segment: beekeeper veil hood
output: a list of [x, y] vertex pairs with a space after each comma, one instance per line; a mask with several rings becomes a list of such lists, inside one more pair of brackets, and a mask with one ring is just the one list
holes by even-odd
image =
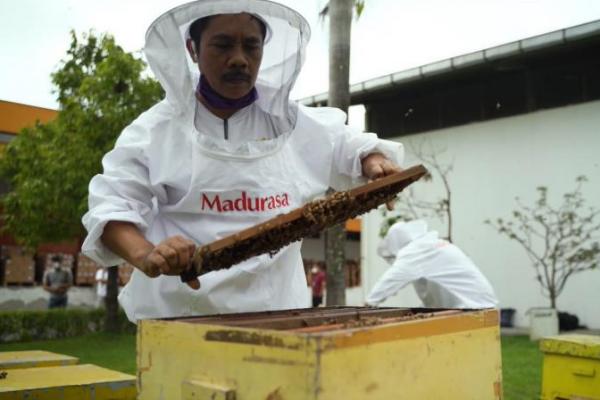
[[265, 0], [198, 0], [177, 7], [165, 13], [155, 20], [147, 31], [146, 38], [145, 53], [150, 67], [166, 92], [166, 99], [177, 110], [186, 111], [195, 105], [194, 92], [200, 76], [198, 69], [191, 59], [186, 48], [190, 25], [198, 19], [212, 15], [248, 13], [254, 15], [264, 23], [267, 29], [262, 59], [255, 86], [258, 93], [258, 99], [255, 104], [270, 116], [279, 134], [291, 131], [295, 126], [297, 114], [296, 104], [289, 101], [289, 95], [303, 63], [304, 53], [310, 34], [310, 28], [305, 19], [295, 11], [285, 6]]
[[380, 256], [390, 263], [394, 261], [398, 252], [399, 251], [413, 241], [427, 234], [427, 223], [422, 220], [414, 220], [409, 222], [398, 222], [391, 226], [383, 240], [380, 243], [377, 251]]

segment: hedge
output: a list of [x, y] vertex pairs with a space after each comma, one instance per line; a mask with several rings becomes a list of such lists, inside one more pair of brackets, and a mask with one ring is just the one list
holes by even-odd
[[[105, 317], [105, 309], [55, 309], [51, 310], [21, 311], [0, 311], [0, 343], [8, 342], [51, 339], [76, 336], [103, 330]], [[118, 315], [118, 324], [120, 332], [135, 332], [136, 326], [128, 321], [123, 311], [121, 309]]]

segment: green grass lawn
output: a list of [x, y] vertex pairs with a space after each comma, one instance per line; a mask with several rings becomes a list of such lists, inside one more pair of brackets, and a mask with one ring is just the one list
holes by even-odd
[[539, 350], [538, 346], [538, 342], [531, 342], [528, 336], [502, 336], [502, 352], [504, 392], [505, 400], [535, 400], [539, 399], [541, 384], [542, 360], [542, 354]]
[[0, 344], [0, 351], [37, 350], [44, 350], [77, 357], [80, 359], [80, 364], [84, 364], [88, 363], [131, 374], [135, 374], [136, 370], [136, 336], [133, 334], [117, 334], [95, 333], [72, 338], [68, 338], [53, 340], [25, 342], [19, 343]]
[[[73, 356], [80, 358], [80, 363], [90, 363], [127, 373], [136, 374], [135, 335], [112, 335], [99, 333], [73, 338], [43, 341], [7, 344], [0, 344], [0, 351], [33, 350], [45, 350]], [[534, 400], [539, 398], [541, 379], [541, 366], [542, 356], [538, 349], [537, 344], [529, 341], [528, 337], [520, 336], [502, 337], [503, 376], [505, 400]]]

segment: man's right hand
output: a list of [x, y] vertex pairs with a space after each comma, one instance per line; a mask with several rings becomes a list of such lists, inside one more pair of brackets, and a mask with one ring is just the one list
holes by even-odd
[[[133, 223], [121, 221], [111, 221], [106, 224], [102, 237], [102, 242], [111, 250], [150, 277], [156, 277], [162, 274], [176, 276], [192, 267], [191, 263], [196, 247], [191, 240], [178, 236], [169, 237], [155, 246], [145, 238]], [[199, 280], [195, 279], [187, 284], [194, 289], [198, 289], [200, 285]]]
[[[192, 261], [196, 246], [191, 240], [178, 236], [173, 236], [161, 242], [144, 255], [141, 258], [137, 263], [137, 267], [148, 276], [153, 278], [162, 275], [177, 276], [186, 271], [192, 267]], [[194, 289], [199, 289], [199, 281], [196, 280], [186, 283]]]

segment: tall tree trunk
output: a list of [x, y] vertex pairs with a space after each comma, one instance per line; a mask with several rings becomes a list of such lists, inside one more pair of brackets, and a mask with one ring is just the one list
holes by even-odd
[[346, 301], [345, 296], [345, 231], [343, 223], [330, 228], [325, 232], [326, 272], [327, 276], [326, 280], [327, 284], [326, 301], [327, 306], [345, 305]]
[[[328, 106], [337, 107], [347, 113], [350, 102], [349, 85], [350, 47], [353, 0], [329, 0], [329, 91]], [[330, 306], [337, 305], [345, 305], [346, 301], [345, 296], [345, 226], [341, 224], [328, 229], [325, 234], [327, 274], [327, 299], [326, 304]]]
[[118, 320], [118, 266], [108, 267], [107, 288], [105, 303], [106, 308], [105, 325], [105, 332], [117, 333], [119, 331]]
[[553, 287], [551, 287], [549, 291], [549, 297], [551, 304], [551, 308], [556, 309], [556, 298], [557, 300], [556, 289]]

